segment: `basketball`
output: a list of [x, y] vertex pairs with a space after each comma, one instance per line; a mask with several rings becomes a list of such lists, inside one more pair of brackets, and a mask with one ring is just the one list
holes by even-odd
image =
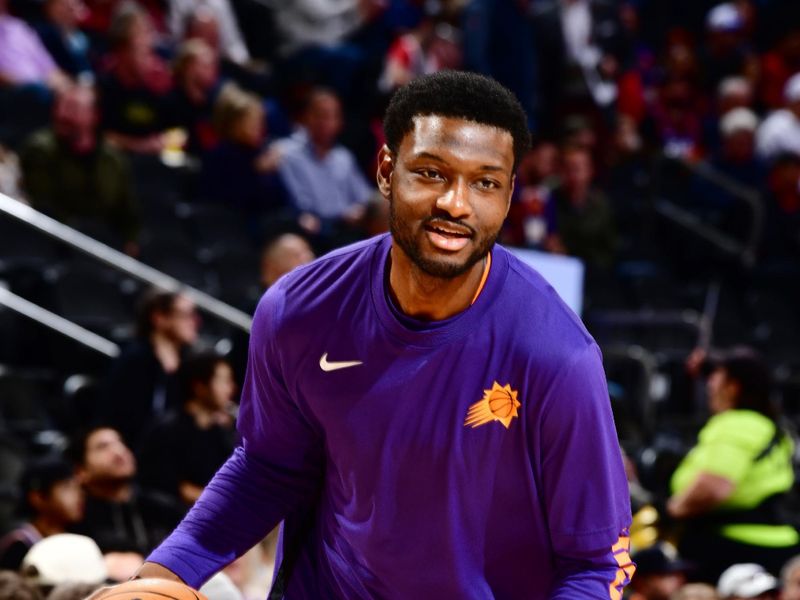
[[500, 418], [505, 418], [510, 416], [514, 406], [513, 401], [509, 394], [504, 390], [493, 390], [489, 398], [489, 408], [493, 414]]
[[174, 581], [152, 578], [129, 581], [109, 589], [97, 596], [93, 596], [91, 600], [208, 600], [205, 596], [187, 585]]

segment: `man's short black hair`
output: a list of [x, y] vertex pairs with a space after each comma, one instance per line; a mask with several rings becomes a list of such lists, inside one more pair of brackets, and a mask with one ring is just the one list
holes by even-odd
[[455, 71], [441, 71], [434, 74], [417, 78], [399, 89], [393, 96], [385, 113], [384, 128], [388, 148], [396, 154], [405, 135], [412, 130], [414, 116], [436, 115], [467, 120], [495, 127], [510, 132], [514, 145], [515, 168], [530, 147], [530, 133], [528, 129], [526, 113], [513, 93], [491, 78], [474, 73]]

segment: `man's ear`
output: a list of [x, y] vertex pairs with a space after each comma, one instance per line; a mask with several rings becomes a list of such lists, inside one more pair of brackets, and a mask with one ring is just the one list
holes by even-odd
[[507, 218], [510, 208], [511, 202], [513, 195], [515, 187], [516, 179], [516, 174], [513, 174], [511, 178], [510, 187], [509, 191], [506, 206], [505, 215]]
[[391, 179], [395, 166], [393, 154], [387, 145], [383, 145], [378, 154], [378, 163], [376, 177], [377, 186], [381, 194], [384, 198], [389, 199], [391, 192]]

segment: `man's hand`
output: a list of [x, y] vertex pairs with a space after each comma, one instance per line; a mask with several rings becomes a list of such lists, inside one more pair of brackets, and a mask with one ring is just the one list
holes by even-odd
[[[165, 579], [181, 583], [185, 583], [181, 578], [167, 568], [155, 563], [149, 562], [145, 562], [139, 569], [134, 576], [134, 578], [143, 579], [153, 578], [160, 579]], [[98, 590], [85, 600], [100, 600], [105, 597], [112, 590], [118, 586], [111, 586], [109, 587], [104, 587]]]

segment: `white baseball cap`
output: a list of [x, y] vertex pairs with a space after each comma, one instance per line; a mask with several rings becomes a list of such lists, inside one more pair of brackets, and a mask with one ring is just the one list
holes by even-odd
[[751, 109], [740, 107], [728, 111], [720, 120], [720, 131], [724, 138], [740, 130], [753, 132], [757, 129], [759, 121], [757, 116]]
[[720, 577], [717, 586], [718, 593], [723, 599], [735, 596], [746, 598], [753, 598], [768, 591], [779, 589], [779, 581], [760, 565], [753, 563], [744, 563], [734, 565], [725, 570]]
[[85, 536], [65, 533], [46, 537], [33, 545], [23, 559], [20, 571], [27, 579], [40, 586], [53, 586], [63, 583], [73, 582], [99, 584], [106, 582], [107, 570], [101, 551], [93, 539]]
[[743, 20], [739, 11], [733, 3], [724, 3], [716, 6], [710, 10], [706, 17], [706, 25], [709, 30], [716, 31], [735, 31], [741, 29], [743, 25]]

